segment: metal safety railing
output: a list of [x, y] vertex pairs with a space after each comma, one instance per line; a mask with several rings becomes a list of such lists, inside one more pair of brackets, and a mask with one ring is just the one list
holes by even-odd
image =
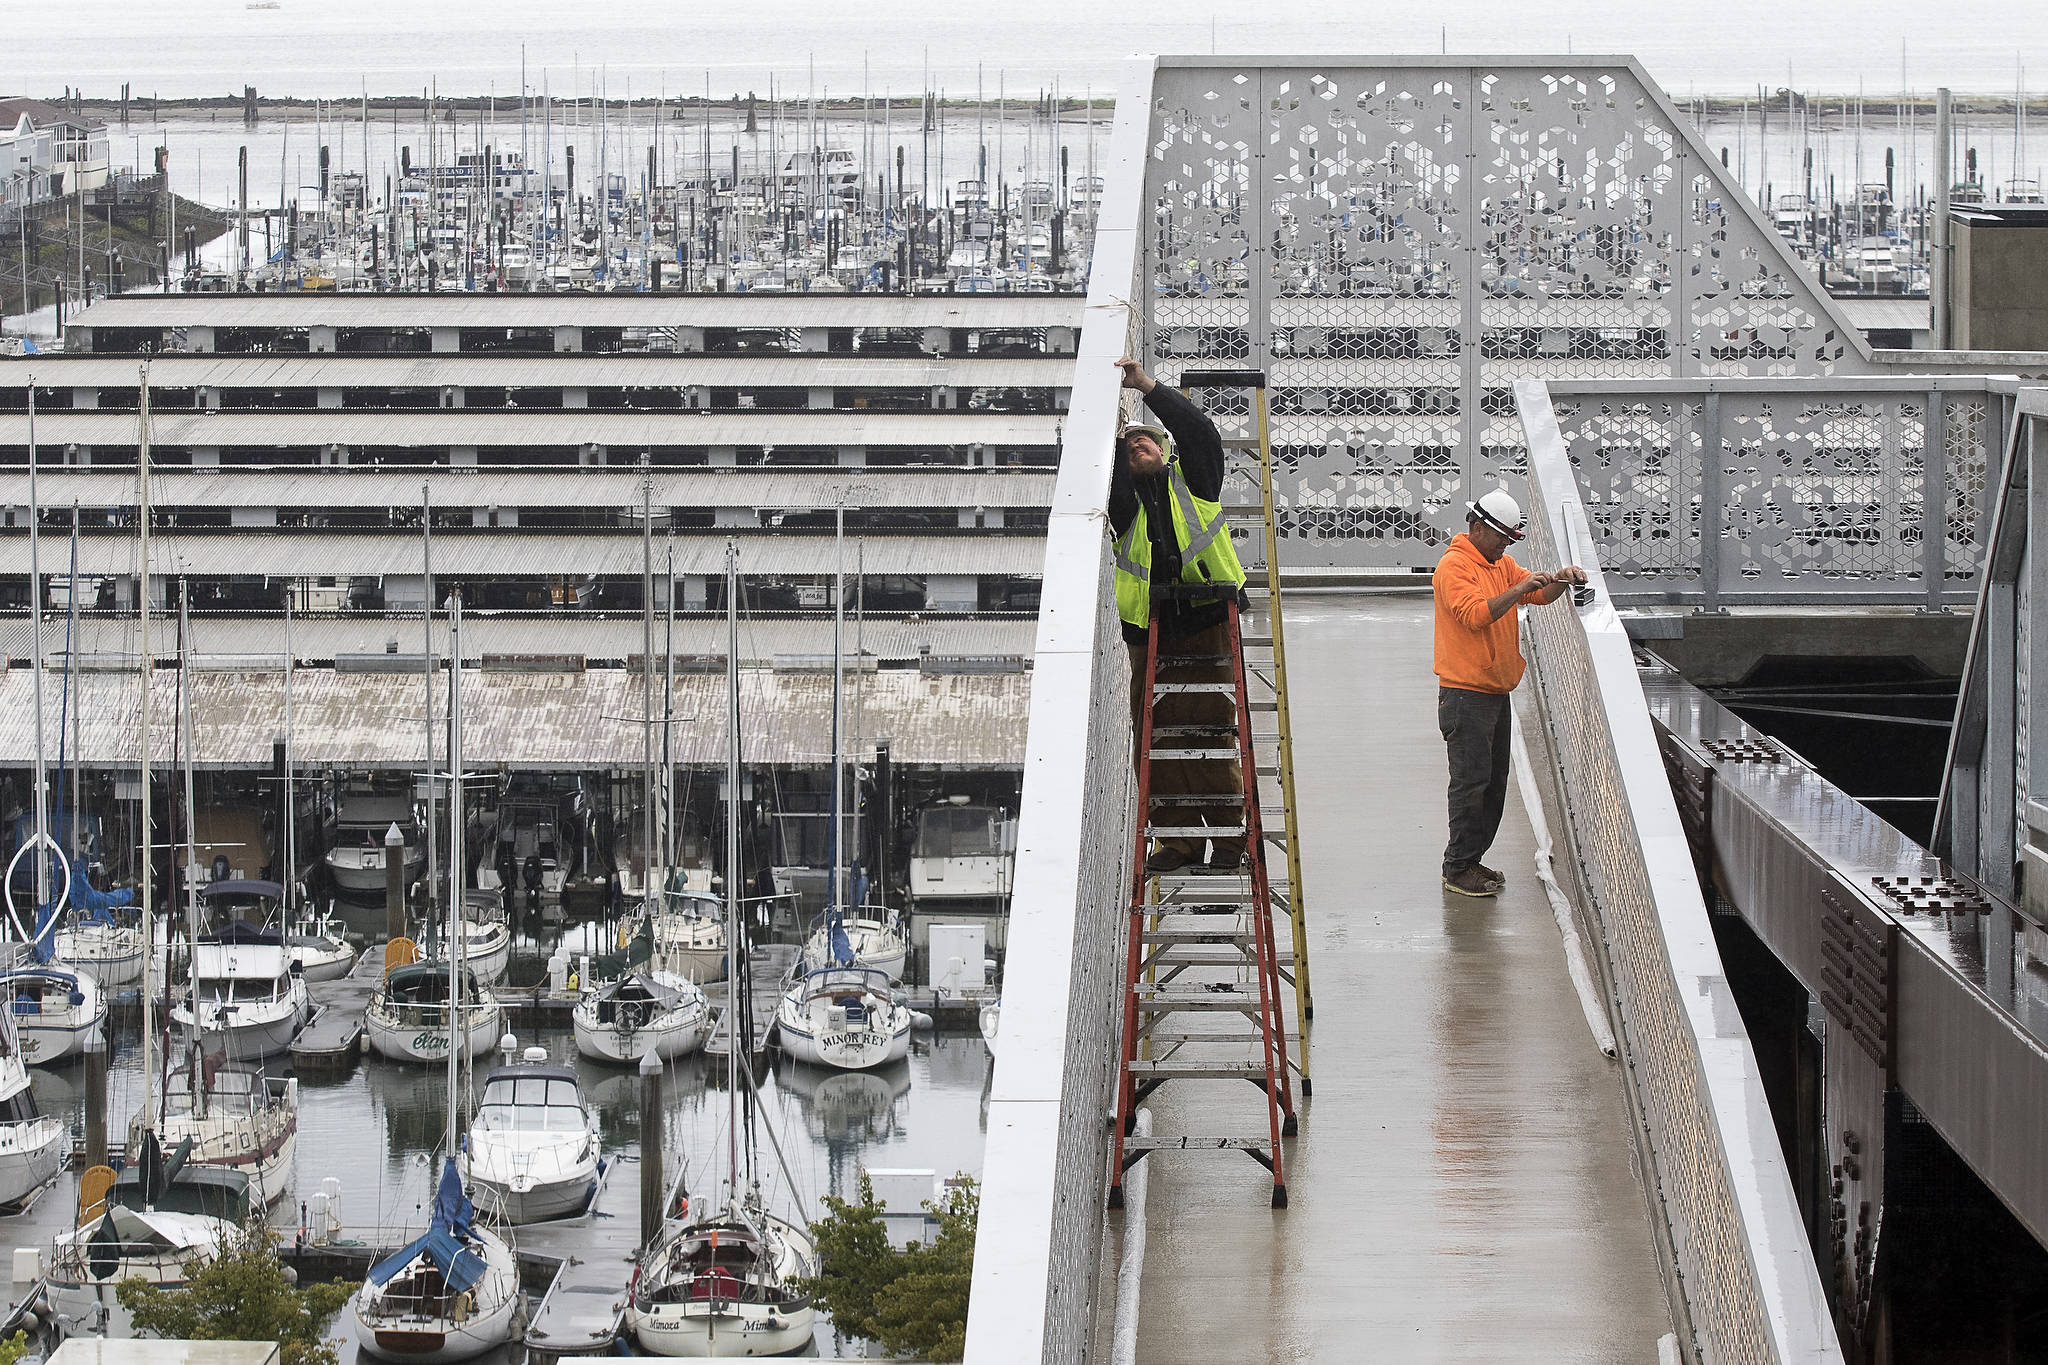
[[1606, 957], [1628, 1090], [1641, 1129], [1646, 1184], [1675, 1266], [1668, 1268], [1688, 1358], [1714, 1363], [1838, 1361], [1841, 1355], [1746, 1031], [1730, 992], [1637, 674], [1633, 650], [1604, 571], [1605, 546], [1543, 384], [1525, 381], [1515, 391], [1530, 458], [1528, 561], [1536, 564], [1579, 563], [1591, 580], [1576, 610], [1540, 610], [1524, 615], [1535, 698], [1564, 793], [1564, 842], [1557, 857], [1576, 857]]
[[2018, 382], [1981, 375], [1897, 375], [1808, 378], [1681, 380], [1557, 380], [1547, 384], [1548, 398], [1615, 601], [1622, 606], [1683, 605], [1706, 609], [1825, 597], [1828, 602], [1913, 605], [1935, 610], [1974, 603], [1987, 509], [1986, 483], [1993, 479]]
[[[1105, 1202], [1109, 1117], [1116, 1079], [1127, 853], [1133, 836], [1129, 664], [1115, 607], [1106, 529], [1106, 497], [1122, 400], [1115, 360], [1136, 350], [1140, 208], [1147, 111], [1143, 101], [1120, 101], [1109, 151], [1072, 397], [1048, 527], [1000, 1028], [990, 1099], [966, 1357], [969, 1362], [1078, 1362], [1089, 1355]], [[1150, 62], [1133, 62], [1125, 84], [1148, 80]]]

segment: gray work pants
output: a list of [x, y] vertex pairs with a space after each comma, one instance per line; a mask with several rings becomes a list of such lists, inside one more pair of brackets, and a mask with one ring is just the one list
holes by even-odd
[[1509, 696], [1440, 686], [1438, 700], [1439, 728], [1447, 745], [1449, 765], [1448, 806], [1449, 839], [1443, 858], [1442, 874], [1449, 878], [1480, 862], [1493, 842], [1502, 819], [1510, 769], [1512, 714]]

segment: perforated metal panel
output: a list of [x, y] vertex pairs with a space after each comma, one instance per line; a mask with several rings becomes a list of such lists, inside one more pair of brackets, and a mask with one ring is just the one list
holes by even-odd
[[1185, 367], [1251, 362], [1270, 366], [1280, 523], [1290, 565], [1428, 564], [1461, 523], [1469, 488], [1524, 469], [1508, 386], [1517, 377], [1831, 374], [1868, 368], [1862, 353], [1765, 224], [1633, 65], [1582, 66], [1569, 60], [1259, 66], [1170, 58], [1153, 81], [1147, 188], [1147, 356], [1169, 382]]

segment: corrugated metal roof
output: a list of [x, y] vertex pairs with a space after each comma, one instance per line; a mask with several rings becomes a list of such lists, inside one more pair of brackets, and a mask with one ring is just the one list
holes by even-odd
[[[465, 765], [540, 770], [636, 768], [641, 760], [641, 677], [629, 669], [548, 675], [466, 672], [463, 680]], [[931, 676], [901, 669], [865, 675], [858, 686], [864, 734], [889, 737], [897, 763], [1014, 768], [1022, 764], [1030, 687], [1029, 674]], [[293, 691], [293, 751], [303, 767], [417, 768], [425, 760], [419, 676], [358, 674], [308, 668], [296, 672]], [[283, 735], [283, 672], [194, 672], [191, 685], [195, 760], [203, 767], [269, 768], [273, 743]], [[829, 675], [754, 672], [742, 676], [743, 759], [755, 764], [817, 764], [827, 759], [832, 680]], [[82, 761], [89, 766], [126, 766], [138, 763], [139, 688], [133, 674], [85, 672], [76, 677]], [[674, 693], [673, 753], [680, 764], [724, 763], [725, 680], [723, 674], [679, 675]], [[18, 667], [0, 678], [0, 766], [25, 767], [34, 762], [32, 675]], [[175, 740], [176, 671], [164, 667], [152, 679], [155, 762], [169, 762]], [[57, 689], [46, 688], [46, 736], [59, 730]]]
[[[304, 507], [329, 508], [417, 506], [423, 483], [431, 485], [433, 502], [439, 507], [582, 508], [639, 508], [643, 478], [635, 469], [587, 468], [561, 472], [515, 471], [478, 467], [391, 470], [324, 466], [309, 468], [168, 470], [153, 477], [150, 498], [157, 507]], [[657, 508], [831, 508], [844, 497], [849, 506], [927, 508], [1048, 506], [1054, 479], [1052, 472], [953, 469], [765, 470], [753, 468], [653, 472], [652, 504]], [[134, 472], [111, 464], [103, 467], [43, 469], [37, 489], [45, 507], [60, 508], [74, 501], [89, 508], [135, 505]], [[0, 471], [0, 502], [25, 506], [28, 500], [26, 470], [16, 466]]]
[[[737, 411], [649, 413], [576, 410], [268, 411], [195, 411], [187, 409], [153, 412], [153, 442], [162, 446], [379, 446], [572, 447], [590, 443], [627, 448], [655, 446], [882, 446], [1051, 445], [1057, 443], [1061, 416], [953, 412], [883, 413], [824, 411]], [[138, 419], [134, 412], [72, 410], [38, 413], [36, 428], [39, 443], [130, 446], [137, 443]], [[26, 412], [0, 413], [0, 444], [25, 445], [29, 434]]]
[[[315, 355], [167, 353], [150, 357], [150, 379], [154, 388], [388, 388], [457, 386], [562, 387], [707, 386], [872, 387], [1064, 387], [1070, 384], [1074, 361], [1070, 357], [962, 358], [813, 355], [794, 356], [561, 353], [519, 354]], [[138, 386], [139, 358], [72, 354], [36, 357], [32, 365], [0, 364], [0, 389], [25, 387], [32, 371], [38, 388], [81, 386], [132, 389]]]
[[1835, 296], [1834, 301], [1851, 324], [1861, 329], [1912, 330], [1927, 331], [1932, 329], [1931, 303], [1925, 298], [1858, 296]]
[[[417, 575], [421, 570], [421, 542], [414, 533], [265, 530], [165, 533], [152, 538], [152, 573], [206, 576], [356, 576]], [[439, 533], [432, 544], [435, 573], [450, 576], [638, 575], [642, 568], [642, 539], [638, 534], [606, 531], [562, 532], [503, 529]], [[867, 535], [860, 540], [861, 561], [868, 575], [1038, 575], [1043, 568], [1044, 535], [977, 531], [935, 535]], [[742, 575], [818, 575], [832, 572], [833, 552], [830, 534], [763, 533], [741, 534], [739, 563]], [[131, 535], [87, 534], [79, 542], [79, 573], [95, 576], [133, 574], [138, 546]], [[722, 575], [727, 531], [678, 535], [673, 542], [675, 572], [689, 575]], [[28, 537], [17, 533], [0, 541], [0, 574], [26, 574], [28, 566]], [[68, 546], [47, 545], [45, 573], [68, 561]], [[666, 538], [657, 553], [667, 556]]]
[[797, 328], [806, 327], [916, 327], [983, 328], [1079, 326], [1085, 301], [1081, 296], [1034, 295], [728, 294], [507, 294], [340, 293], [136, 294], [105, 299], [70, 318], [67, 327], [276, 326], [412, 327], [417, 326], [532, 327], [540, 326]]
[[[473, 659], [485, 654], [577, 654], [593, 660], [629, 659], [642, 653], [642, 624], [638, 615], [597, 617], [502, 614], [466, 611], [463, 626], [464, 653]], [[849, 622], [844, 636], [849, 654], [856, 647], [884, 662], [915, 661], [924, 649], [936, 655], [1031, 656], [1037, 624], [1029, 618], [918, 619], [870, 616], [862, 623]], [[295, 617], [292, 628], [292, 651], [301, 659], [334, 659], [337, 655], [382, 653], [393, 639], [404, 653], [418, 654], [423, 630], [419, 615], [350, 614]], [[285, 628], [280, 615], [222, 617], [203, 613], [192, 619], [192, 651], [210, 668], [226, 667], [236, 659], [282, 660]], [[767, 662], [778, 656], [831, 654], [832, 624], [829, 614], [811, 618], [753, 619], [741, 625], [742, 658]], [[78, 655], [133, 658], [139, 649], [138, 624], [132, 616], [84, 615], [74, 638]], [[673, 625], [674, 652], [679, 656], [723, 656], [727, 642], [724, 620], [680, 616]], [[0, 650], [23, 669], [34, 647], [26, 617], [0, 622]], [[55, 619], [44, 624], [43, 647], [53, 669], [62, 667], [66, 623]], [[166, 658], [173, 647], [171, 628], [160, 621], [152, 630], [152, 645]], [[436, 654], [445, 658], [449, 641], [445, 618], [437, 617], [434, 629]], [[659, 618], [655, 624], [655, 650], [660, 651], [668, 628]]]

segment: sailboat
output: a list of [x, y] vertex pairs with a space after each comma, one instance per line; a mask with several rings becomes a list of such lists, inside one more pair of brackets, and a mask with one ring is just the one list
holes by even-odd
[[86, 1051], [105, 1030], [108, 1008], [104, 992], [89, 973], [30, 962], [0, 971], [0, 1008], [10, 1014], [18, 1030], [20, 1058], [33, 1065], [52, 1065]]
[[[458, 1155], [460, 1080], [465, 1050], [459, 1041], [461, 1009], [447, 1010], [447, 1153], [426, 1233], [374, 1265], [351, 1303], [358, 1347], [380, 1358], [432, 1363], [470, 1359], [511, 1340], [520, 1302], [518, 1270], [512, 1249], [503, 1237], [479, 1223], [463, 1182]], [[451, 702], [453, 753], [460, 754], [460, 593], [451, 604], [452, 673]], [[460, 909], [451, 896], [447, 934], [456, 949], [444, 958], [448, 999], [458, 998], [462, 934]], [[451, 824], [458, 833], [451, 865], [460, 869], [461, 780], [459, 758], [451, 764]]]
[[650, 1054], [666, 1062], [700, 1051], [712, 1029], [712, 1014], [703, 992], [690, 980], [663, 971], [631, 968], [618, 979], [583, 993], [573, 1012], [574, 1039], [580, 1054], [593, 1060], [615, 1063], [633, 1063]]
[[[798, 1060], [844, 1069], [867, 1069], [900, 1060], [907, 1054], [913, 1012], [895, 990], [890, 968], [900, 977], [905, 954], [903, 936], [891, 917], [866, 920], [861, 945], [876, 956], [863, 959], [848, 928], [841, 810], [845, 787], [841, 729], [843, 702], [843, 659], [839, 640], [844, 611], [843, 554], [836, 590], [832, 735], [833, 781], [828, 835], [831, 863], [825, 922], [806, 946], [805, 959], [778, 1003], [777, 1030], [783, 1052]], [[843, 505], [838, 522], [843, 536]]]
[[[656, 786], [654, 748], [653, 601], [651, 471], [642, 465], [643, 580], [642, 728], [643, 742], [643, 826], [641, 843], [646, 862], [638, 880], [643, 888], [642, 917], [651, 942], [653, 969], [695, 984], [723, 979], [726, 970], [728, 929], [722, 907], [712, 895], [687, 890], [687, 871], [667, 866], [670, 843], [667, 822], [674, 806]], [[672, 668], [675, 583], [671, 550], [668, 578], [669, 647], [663, 651]], [[663, 692], [662, 722], [665, 751], [674, 688], [668, 685]]]
[[[435, 1062], [451, 1056], [471, 1060], [488, 1053], [504, 1030], [504, 1006], [487, 991], [470, 961], [466, 941], [468, 919], [462, 912], [464, 871], [459, 826], [453, 849], [448, 919], [437, 944], [442, 950], [437, 960], [407, 963], [390, 967], [378, 992], [366, 1010], [366, 1031], [373, 1050], [396, 1061]], [[451, 732], [460, 733], [460, 594], [451, 601]]]
[[[310, 993], [285, 947], [281, 925], [255, 924], [236, 918], [210, 933], [203, 929], [200, 886], [190, 875], [184, 877], [190, 954], [186, 998], [172, 1008], [172, 1020], [189, 1034], [200, 1054], [218, 1053], [239, 1060], [257, 1060], [284, 1052], [311, 1015]], [[183, 735], [185, 869], [197, 868], [193, 731], [188, 666], [189, 588], [187, 584], [180, 603], [180, 723]]]
[[[194, 1054], [166, 1077], [162, 1111], [153, 1129], [173, 1149], [190, 1140], [189, 1162], [244, 1172], [258, 1208], [277, 1203], [291, 1188], [298, 1123], [298, 1079], [267, 1075], [261, 1068], [224, 1061], [220, 1054]], [[138, 1162], [152, 1129], [140, 1113], [131, 1121], [128, 1149], [130, 1163]]]
[[298, 810], [295, 787], [293, 706], [295, 663], [292, 641], [292, 606], [289, 592], [285, 600], [284, 754], [284, 808], [286, 815], [284, 835], [285, 879], [278, 889], [282, 921], [288, 926], [283, 941], [296, 968], [308, 984], [345, 977], [353, 968], [357, 956], [345, 936], [327, 915], [308, 912], [294, 918], [292, 902], [305, 896], [298, 882]]
[[[228, 1246], [251, 1214], [250, 1179], [244, 1171], [191, 1163], [193, 1144], [188, 1138], [166, 1157], [156, 1134], [156, 957], [152, 950], [152, 918], [145, 912], [141, 926], [144, 969], [141, 992], [142, 1094], [137, 1116], [142, 1130], [138, 1153], [95, 1204], [82, 1208], [76, 1228], [55, 1238], [46, 1291], [57, 1329], [65, 1335], [92, 1334], [115, 1337], [131, 1335], [133, 1323], [115, 1295], [116, 1285], [133, 1277], [174, 1289]], [[152, 827], [150, 649], [151, 608], [145, 598], [138, 618], [144, 686], [139, 711], [141, 867], [141, 904], [150, 905], [154, 864], [148, 832]], [[141, 527], [140, 574], [147, 583], [149, 507], [149, 389], [146, 363], [140, 388], [139, 523]]]
[[[812, 1339], [817, 1311], [796, 1283], [818, 1272], [816, 1244], [802, 1226], [766, 1211], [753, 1175], [755, 1106], [750, 1102], [752, 1077], [740, 1078], [742, 1044], [727, 1051], [728, 1159], [722, 1202], [707, 1198], [668, 1222], [636, 1261], [625, 1325], [641, 1351], [662, 1356], [716, 1358], [785, 1355], [804, 1349]], [[734, 817], [741, 794], [737, 622], [737, 551], [729, 540], [726, 552], [728, 659], [726, 923], [733, 928], [727, 946], [735, 1040], [751, 1034], [743, 920], [739, 912], [741, 883], [740, 821]]]

